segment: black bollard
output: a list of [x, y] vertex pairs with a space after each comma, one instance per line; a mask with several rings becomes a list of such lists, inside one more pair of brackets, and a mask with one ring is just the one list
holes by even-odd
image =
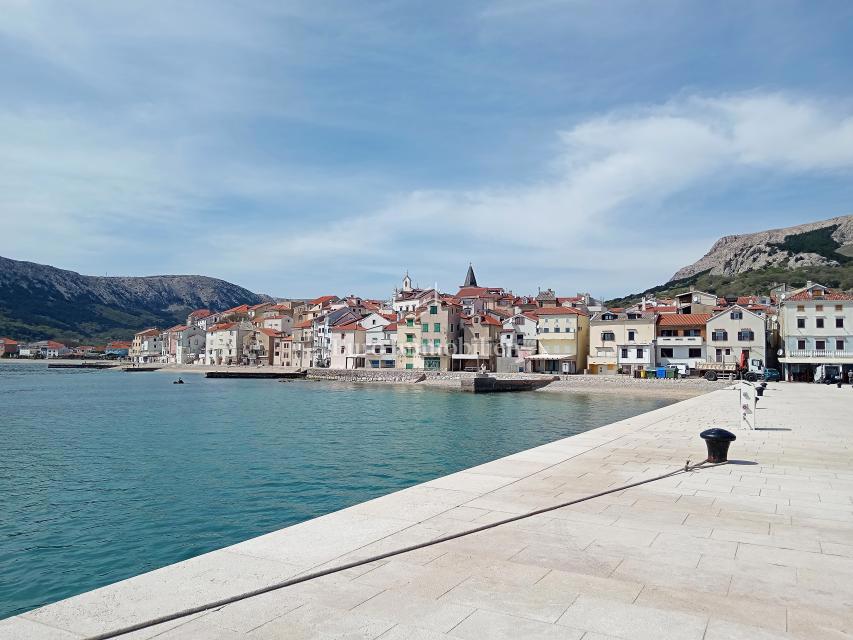
[[737, 439], [734, 434], [726, 430], [719, 428], [711, 428], [700, 433], [700, 437], [705, 440], [708, 454], [707, 461], [711, 463], [721, 463], [727, 461], [727, 455], [730, 443]]
[[765, 389], [763, 388], [765, 387], [757, 387], [756, 389], [756, 393], [758, 397], [762, 397]]

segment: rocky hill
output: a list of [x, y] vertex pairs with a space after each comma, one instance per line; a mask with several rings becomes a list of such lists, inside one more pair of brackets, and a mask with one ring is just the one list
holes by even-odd
[[822, 266], [839, 266], [850, 261], [853, 251], [853, 214], [817, 222], [749, 234], [726, 236], [717, 241], [708, 253], [695, 263], [681, 269], [672, 276], [671, 281], [682, 280], [701, 273], [730, 276], [775, 267], [794, 269]]
[[256, 304], [269, 298], [225, 281], [204, 276], [184, 275], [170, 275], [143, 277], [104, 277], [88, 276], [50, 266], [0, 257], [0, 335], [22, 340], [53, 338], [75, 341], [100, 341], [127, 338], [137, 331], [148, 326], [168, 327], [184, 320], [190, 310], [199, 308], [224, 309], [244, 303]]

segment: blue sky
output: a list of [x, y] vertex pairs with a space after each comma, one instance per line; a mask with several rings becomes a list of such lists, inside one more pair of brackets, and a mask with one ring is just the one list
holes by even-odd
[[407, 268], [418, 283], [453, 290], [472, 260], [481, 283], [535, 293], [537, 286], [611, 297], [665, 282], [678, 268], [699, 258], [718, 237], [853, 213], [853, 2], [770, 0], [734, 3], [525, 0], [478, 2], [182, 1], [0, 0], [0, 220], [0, 254], [94, 274], [127, 275], [195, 273], [225, 278], [256, 291], [295, 297], [334, 293], [386, 297]]

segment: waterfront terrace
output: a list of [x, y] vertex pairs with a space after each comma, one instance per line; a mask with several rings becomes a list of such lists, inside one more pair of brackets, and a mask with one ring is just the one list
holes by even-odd
[[0, 638], [81, 638], [254, 589], [304, 573], [347, 563], [664, 473], [704, 458], [705, 448], [697, 433], [714, 425], [736, 430], [728, 465], [686, 473], [363, 566], [130, 634], [126, 638], [364, 638], [437, 640], [441, 638], [704, 639], [844, 638], [853, 624], [853, 462], [849, 442], [850, 387], [771, 383], [757, 410], [758, 431], [737, 431], [738, 394], [724, 389], [447, 476], [85, 594], [0, 622]]

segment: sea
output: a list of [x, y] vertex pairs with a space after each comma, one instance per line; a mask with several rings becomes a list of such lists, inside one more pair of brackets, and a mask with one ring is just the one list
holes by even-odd
[[536, 392], [480, 395], [414, 385], [349, 384], [315, 381], [208, 379], [197, 373], [182, 373], [183, 385], [173, 384], [176, 373], [50, 369], [43, 363], [0, 363], [0, 619], [457, 471], [670, 404], [673, 400], [620, 395]]

